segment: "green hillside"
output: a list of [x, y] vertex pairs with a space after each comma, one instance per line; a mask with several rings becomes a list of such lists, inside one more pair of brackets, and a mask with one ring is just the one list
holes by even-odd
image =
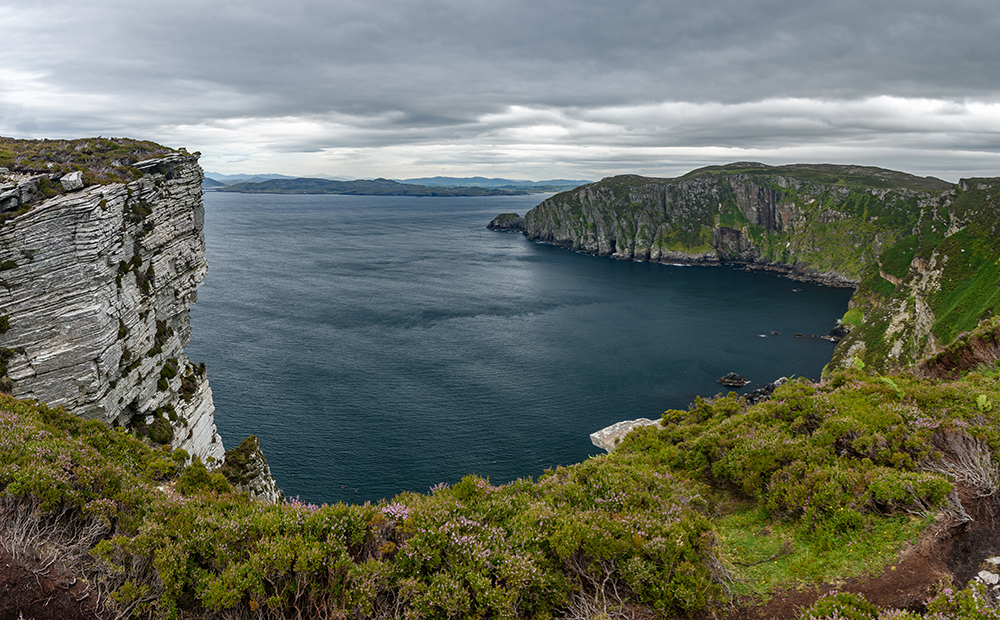
[[821, 165], [766, 166], [762, 164], [741, 163], [699, 169], [677, 179], [653, 179], [630, 175], [614, 177], [551, 197], [524, 216], [527, 237], [616, 258], [665, 262], [728, 263], [788, 273], [794, 277], [832, 285], [857, 287], [846, 322], [857, 329], [839, 346], [831, 367], [846, 367], [855, 356], [877, 369], [903, 369], [940, 349], [958, 335], [1000, 311], [1000, 235], [996, 234], [1000, 180], [971, 179], [955, 184], [872, 167]]

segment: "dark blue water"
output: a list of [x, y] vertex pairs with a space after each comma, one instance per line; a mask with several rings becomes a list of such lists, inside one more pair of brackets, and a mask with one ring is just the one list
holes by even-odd
[[452, 198], [251, 195], [208, 193], [205, 197], [209, 274], [192, 311], [193, 335], [188, 356], [207, 363], [217, 409], [217, 425], [229, 448], [251, 433], [259, 437], [274, 474], [286, 494], [312, 502], [376, 500], [406, 490], [423, 492], [438, 482], [452, 483], [471, 472], [497, 483], [540, 474], [549, 466], [576, 463], [599, 451], [590, 444], [589, 433], [624, 419], [656, 418], [667, 408], [685, 408], [695, 396], [719, 393], [717, 379], [732, 370], [754, 381], [744, 391], [785, 375], [817, 377], [834, 350], [830, 342], [792, 334], [826, 334], [844, 312], [851, 291], [797, 283], [776, 275], [716, 267], [678, 267], [598, 258], [528, 241], [521, 235], [485, 230], [485, 224], [499, 212], [525, 213], [544, 196]]

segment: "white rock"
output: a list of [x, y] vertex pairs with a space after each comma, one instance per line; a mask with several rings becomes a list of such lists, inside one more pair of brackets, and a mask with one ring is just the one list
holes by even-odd
[[634, 428], [653, 425], [657, 425], [658, 421], [643, 418], [634, 420], [622, 421], [591, 434], [590, 437], [594, 445], [609, 452], [613, 451], [623, 438]]
[[80, 171], [74, 171], [63, 176], [60, 180], [63, 187], [66, 191], [75, 191], [84, 188], [83, 177], [83, 173]]
[[[0, 347], [22, 351], [8, 361], [8, 376], [13, 382], [13, 395], [63, 407], [76, 415], [100, 419], [111, 425], [127, 425], [134, 416], [147, 421], [157, 414], [174, 418], [172, 447], [179, 447], [209, 463], [221, 465], [225, 450], [214, 423], [214, 407], [208, 382], [183, 353], [191, 332], [188, 313], [207, 271], [203, 231], [202, 174], [196, 157], [177, 155], [131, 183], [94, 186], [46, 200], [0, 226], [0, 261], [13, 261], [17, 267], [0, 272], [0, 313], [9, 317], [10, 330], [0, 336]], [[0, 209], [14, 208], [33, 199], [34, 177], [0, 196]], [[178, 372], [166, 381], [166, 389], [160, 389], [161, 372], [169, 361]], [[61, 182], [79, 180], [82, 188], [82, 172], [65, 175]]]
[[979, 580], [984, 584], [991, 585], [1000, 583], [1000, 575], [985, 570], [983, 571], [979, 571], [977, 578]]

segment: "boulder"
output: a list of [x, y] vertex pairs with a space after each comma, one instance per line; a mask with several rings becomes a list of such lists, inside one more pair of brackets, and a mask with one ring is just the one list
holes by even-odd
[[643, 418], [638, 419], [622, 421], [595, 432], [590, 435], [591, 440], [594, 445], [611, 453], [624, 437], [634, 428], [653, 425], [657, 425], [658, 421]]
[[728, 387], [742, 387], [751, 382], [748, 380], [735, 373], [731, 372], [717, 381], [719, 383]]
[[74, 171], [63, 176], [60, 181], [65, 191], [75, 191], [84, 188], [83, 175], [82, 171]]

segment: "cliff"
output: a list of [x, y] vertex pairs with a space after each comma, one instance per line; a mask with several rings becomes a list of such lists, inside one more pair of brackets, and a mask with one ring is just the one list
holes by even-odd
[[115, 426], [128, 427], [158, 443], [180, 448], [211, 463], [223, 459], [224, 449], [214, 423], [212, 394], [203, 366], [196, 366], [183, 354], [190, 337], [189, 311], [207, 271], [203, 234], [202, 173], [195, 155], [171, 151], [167, 155], [126, 165], [134, 180], [83, 185], [89, 172], [13, 173], [6, 169], [0, 193], [0, 333], [0, 376], [4, 390], [19, 398], [28, 398]]
[[839, 346], [831, 364], [844, 367], [856, 357], [878, 369], [908, 367], [1000, 310], [1000, 272], [995, 263], [999, 250], [996, 231], [998, 181], [991, 179], [971, 179], [957, 184], [871, 167], [802, 164], [774, 167], [749, 162], [699, 169], [677, 179], [658, 179], [627, 175], [608, 178], [549, 198], [524, 215], [524, 232], [528, 238], [613, 258], [667, 263], [732, 264], [781, 272], [797, 279], [857, 288], [844, 322], [855, 328]]

